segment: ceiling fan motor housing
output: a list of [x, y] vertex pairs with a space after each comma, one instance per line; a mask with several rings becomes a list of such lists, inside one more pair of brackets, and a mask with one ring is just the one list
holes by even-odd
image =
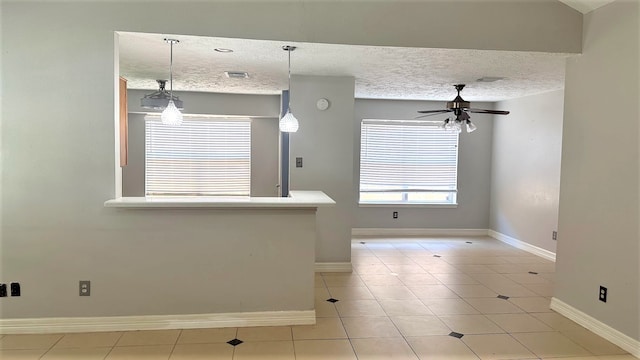
[[183, 107], [183, 101], [176, 95], [171, 96], [171, 95], [165, 88], [167, 80], [156, 80], [160, 89], [150, 94], [145, 95], [141, 100], [141, 107], [149, 109], [160, 110], [164, 110], [168, 105], [170, 99], [173, 99], [175, 106], [182, 111]]
[[466, 101], [460, 96], [460, 92], [464, 89], [465, 85], [466, 84], [457, 84], [453, 86], [456, 88], [458, 94], [457, 94], [456, 98], [452, 101], [447, 102], [447, 108], [450, 109], [466, 109], [470, 108], [470, 102]]
[[[456, 116], [450, 120], [445, 120], [445, 124], [451, 121], [458, 123], [466, 122], [466, 123], [470, 124], [470, 117], [468, 113], [493, 114], [496, 115], [508, 115], [510, 111], [497, 110], [477, 109], [471, 108], [471, 103], [463, 99], [460, 95], [460, 93], [466, 85], [463, 84], [458, 84], [454, 86], [458, 93], [457, 95], [453, 100], [446, 103], [446, 110], [430, 110], [418, 111], [418, 113], [427, 115], [418, 116], [419, 118], [446, 113], [452, 113]], [[471, 130], [472, 132], [475, 128]]]
[[458, 96], [452, 101], [447, 102], [447, 108], [450, 109], [468, 109], [470, 106], [470, 102], [464, 100], [459, 96]]

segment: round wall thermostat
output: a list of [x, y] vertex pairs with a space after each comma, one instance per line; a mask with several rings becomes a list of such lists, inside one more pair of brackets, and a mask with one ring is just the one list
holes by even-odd
[[322, 98], [317, 101], [316, 105], [319, 110], [325, 110], [329, 108], [329, 102], [327, 99], [323, 98]]

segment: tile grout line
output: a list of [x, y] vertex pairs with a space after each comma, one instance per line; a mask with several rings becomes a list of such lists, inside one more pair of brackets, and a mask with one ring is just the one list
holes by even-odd
[[[375, 300], [385, 313], [391, 322], [396, 328], [406, 343], [417, 358], [420, 358], [416, 352], [407, 339], [407, 336], [404, 335], [393, 321], [385, 309], [380, 305], [379, 300], [374, 296]], [[434, 316], [446, 326], [449, 330], [454, 331], [448, 324], [443, 321], [438, 314], [434, 313], [428, 305], [424, 303], [424, 301], [419, 297], [405, 284], [409, 290]], [[448, 286], [440, 281], [439, 279], [434, 277], [440, 284], [445, 286], [448, 289], [454, 292], [458, 297], [458, 299], [462, 299], [463, 301], [484, 316], [493, 323], [489, 318], [477, 309], [470, 304], [460, 296]], [[480, 355], [479, 355], [465, 342], [461, 339], [459, 339], [465, 346], [470, 351], [480, 359], [481, 359]], [[417, 264], [430, 275], [433, 276], [429, 270], [428, 270], [421, 266], [423, 265]], [[498, 327], [506, 332], [503, 328], [496, 324]], [[366, 287], [368, 288], [367, 282], [364, 282]], [[455, 265], [448, 264], [451, 266], [455, 267]], [[445, 334], [440, 336], [446, 336]], [[422, 247], [422, 244], [419, 245]]]
[[[460, 337], [459, 341], [463, 343], [466, 348], [472, 353], [480, 359], [482, 358], [465, 342]], [[435, 313], [430, 309], [428, 305], [424, 304], [424, 300], [423, 302], [419, 297], [419, 299], [427, 308], [430, 311], [441, 321], [450, 329], [452, 328], [444, 322], [440, 317], [440, 316]], [[436, 280], [447, 288], [455, 293], [455, 291], [454, 291], [445, 284], [443, 284], [440, 280], [436, 278]], [[428, 270], [424, 269], [429, 275], [434, 276]], [[455, 268], [461, 271], [461, 270], [454, 265], [451, 265]], [[455, 294], [459, 296], [459, 298], [462, 298], [457, 293]]]
[[542, 358], [538, 355], [531, 349], [521, 342], [510, 333], [507, 333], [509, 336], [510, 337], [524, 348], [529, 351], [537, 357], [540, 358]]
[[[402, 332], [398, 327], [398, 326], [392, 319], [385, 308], [379, 303], [379, 299], [376, 298], [376, 301], [378, 304], [382, 309], [389, 319], [389, 320], [393, 325], [401, 336], [404, 341], [409, 348], [410, 348], [412, 352], [416, 357], [417, 359], [421, 359], [420, 358], [415, 349], [413, 348], [408, 340], [406, 335], [402, 333]], [[446, 324], [444, 325], [448, 327]], [[375, 294], [374, 297], [375, 299]]]
[[171, 358], [176, 347], [180, 337], [181, 337], [183, 330], [184, 329], [179, 329], [180, 331], [177, 336], [169, 354], [168, 360], [169, 359]]
[[53, 347], [59, 343], [67, 334], [63, 334], [63, 336], [62, 336], [56, 341], [47, 349], [46, 350], [39, 358], [40, 360], [43, 357], [53, 349]]
[[[296, 349], [295, 342], [293, 336], [293, 326], [291, 326], [289, 327], [290, 331], [291, 340], [293, 351], [294, 359], [297, 359]], [[324, 278], [323, 281], [324, 283]]]
[[[411, 346], [402, 332], [398, 327], [393, 321], [391, 317], [387, 311], [380, 303], [380, 299], [379, 299], [374, 295], [366, 281], [363, 280], [364, 285], [371, 294], [375, 300], [387, 317], [393, 326], [400, 335], [404, 341], [414, 354], [418, 357], [418, 354], [416, 354], [414, 349]], [[381, 260], [378, 256], [379, 255], [374, 255], [380, 260], [384, 265], [384, 261]], [[403, 281], [399, 279], [398, 279], [401, 283]], [[392, 270], [387, 267], [387, 269]], [[407, 255], [402, 255], [405, 256]]]
[[[356, 352], [355, 348], [347, 331], [342, 317], [338, 311], [336, 305], [335, 307], [335, 303], [331, 304], [333, 305], [336, 311], [336, 314], [338, 314], [338, 319], [339, 319], [346, 336], [349, 343], [353, 352], [354, 356], [358, 359], [358, 356]], [[330, 296], [330, 298], [334, 298], [330, 291], [328, 286], [327, 285], [326, 289]], [[324, 278], [323, 281], [324, 283]]]
[[[411, 350], [418, 360], [420, 358], [415, 349], [411, 345], [408, 340], [406, 335], [398, 328], [398, 326], [392, 319], [385, 308], [380, 304], [380, 299], [377, 298], [371, 291], [368, 284], [364, 280], [363, 282], [367, 288], [372, 294], [376, 302], [387, 316], [387, 317], [401, 336], [405, 343]], [[398, 279], [417, 299], [432, 313], [431, 309], [414, 293], [402, 280]], [[445, 326], [451, 330], [449, 326], [445, 324]], [[422, 247], [421, 243], [419, 247]], [[381, 261], [383, 260], [377, 258]], [[418, 266], [423, 267], [418, 264]], [[403, 254], [403, 256], [407, 256]], [[423, 268], [423, 270], [427, 270]]]
[[[418, 299], [432, 314], [448, 328], [452, 331], [455, 331], [451, 327], [442, 320], [439, 315], [433, 312], [430, 307], [407, 286], [407, 287]], [[457, 295], [459, 299], [461, 299], [470, 306], [477, 311], [486, 318], [493, 323], [489, 318], [477, 309], [470, 304], [462, 297], [448, 286], [449, 285], [442, 283], [437, 277], [436, 279], [440, 284], [445, 286], [448, 289], [453, 292]], [[474, 350], [470, 348], [468, 344], [461, 339], [459, 339], [465, 346], [468, 349], [475, 355], [479, 358], [481, 358]], [[411, 345], [407, 340], [405, 335], [401, 333], [398, 328], [398, 330], [401, 334], [416, 356], [419, 358], [418, 354], [415, 351]], [[421, 268], [427, 272], [427, 273], [435, 278], [431, 272], [423, 267], [419, 264], [418, 264]], [[468, 276], [465, 272], [461, 270], [452, 264], [448, 264], [460, 271], [464, 274]], [[507, 332], [499, 326], [497, 327]], [[386, 309], [385, 311], [383, 307], [383, 312], [384, 310], [386, 314]], [[394, 323], [394, 326], [398, 327]]]
[[[564, 336], [565, 338], [578, 347], [584, 350], [589, 354], [588, 356], [598, 357], [599, 356], [604, 356], [602, 355], [597, 355], [593, 353], [579, 344], [574, 341], [570, 338], [563, 334], [560, 330], [555, 330], [555, 328], [553, 332], [545, 332], [548, 333], [557, 333]], [[519, 343], [528, 350], [532, 353], [538, 356], [534, 351], [521, 342], [516, 338], [514, 337], [512, 333], [508, 333], [515, 341]], [[538, 332], [523, 332], [521, 333], [516, 333], [519, 334], [523, 334], [530, 333], [528, 334], [536, 333], [540, 333]], [[576, 356], [574, 355], [567, 355], [570, 357]]]
[[[453, 290], [446, 284], [442, 283], [437, 277], [436, 280], [446, 287], [446, 288], [455, 293], [458, 297], [460, 299], [469, 306], [475, 310], [481, 315], [488, 319], [490, 322], [495, 324], [498, 328], [503, 330], [507, 334], [513, 338], [510, 333], [509, 333], [503, 328], [489, 318], [485, 314], [468, 302], [461, 296]], [[409, 346], [416, 357], [419, 358], [419, 357], [415, 350], [408, 341], [406, 337], [400, 330], [397, 326], [391, 319], [391, 317], [383, 307], [379, 304], [379, 300], [374, 294], [374, 297], [379, 306], [381, 307], [396, 329], [400, 334], [404, 340], [407, 345]], [[442, 320], [439, 315], [435, 313], [430, 309], [428, 305], [425, 304], [423, 300], [414, 293], [405, 283], [400, 280], [414, 296], [416, 296], [421, 303], [431, 311], [436, 318], [440, 321], [448, 328], [452, 331], [455, 331], [451, 327]], [[470, 348], [468, 344], [461, 339], [459, 339], [471, 352], [479, 358], [480, 357], [474, 350]], [[447, 263], [451, 266], [459, 270], [464, 274], [468, 276], [465, 272], [459, 269], [453, 264]], [[431, 272], [424, 268], [419, 264], [418, 265], [425, 271], [432, 276]], [[370, 292], [369, 285], [364, 281], [363, 281], [365, 285]], [[516, 305], [512, 304], [519, 309], [525, 311], [522, 309]], [[489, 289], [493, 292], [495, 290]], [[532, 350], [531, 353], [535, 354]], [[375, 256], [378, 257], [377, 253]], [[454, 284], [448, 284], [451, 285], [456, 285]], [[383, 260], [377, 258], [381, 261]], [[486, 287], [483, 283], [482, 285]], [[441, 336], [446, 336], [445, 334]]]
[[[235, 346], [233, 346], [231, 359], [234, 359], [235, 357], [235, 352], [237, 345]], [[236, 329], [234, 339], [238, 339], [238, 335], [239, 329], [237, 326]]]
[[116, 340], [107, 353], [103, 359], [103, 360], [108, 358], [111, 353], [112, 353], [115, 348], [117, 344], [124, 335], [125, 332], [120, 332], [120, 336]]
[[[513, 333], [509, 332], [498, 324], [496, 323], [479, 309], [475, 307], [464, 298], [465, 297], [460, 296], [459, 298], [461, 299], [470, 306], [474, 309], [478, 311], [480, 315], [482, 315], [501, 329], [504, 330], [507, 335], [508, 335], [537, 357], [539, 358], [539, 357], [536, 353], [516, 339], [513, 335]], [[523, 311], [523, 314], [530, 314], [530, 313], [516, 304], [509, 302], [510, 304]], [[577, 343], [576, 344], [573, 340], [569, 339], [570, 341], [579, 347], [585, 350], [594, 356], [597, 356]], [[525, 285], [509, 277], [505, 276], [508, 279], [515, 282], [515, 283], [528, 289], [529, 290]], [[475, 355], [479, 357], [478, 353], [477, 355], [465, 342], [465, 344]], [[442, 321], [440, 318], [440, 316], [434, 313], [438, 319]], [[453, 291], [447, 284], [443, 284], [452, 291]], [[557, 331], [553, 331], [562, 334], [559, 330]], [[514, 314], [522, 314], [520, 313], [512, 313]], [[535, 332], [527, 332], [530, 333], [537, 333]], [[451, 264], [449, 265], [451, 265], [455, 267], [455, 265]], [[482, 285], [486, 287], [486, 285], [482, 284]], [[489, 290], [496, 291], [492, 289], [491, 289]], [[451, 285], [455, 285], [453, 284], [448, 284]], [[450, 328], [448, 325], [446, 326]], [[458, 295], [460, 294], [455, 293]]]

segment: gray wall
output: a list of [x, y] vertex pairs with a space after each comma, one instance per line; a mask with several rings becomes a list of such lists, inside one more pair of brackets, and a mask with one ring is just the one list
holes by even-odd
[[[0, 316], [4, 318], [50, 316], [95, 316], [111, 314], [175, 313], [224, 310], [229, 308], [196, 304], [217, 295], [208, 287], [204, 297], [194, 287], [225, 269], [197, 268], [239, 248], [228, 234], [217, 231], [227, 220], [214, 211], [121, 211], [103, 208], [103, 202], [120, 194], [121, 170], [116, 164], [118, 135], [116, 131], [118, 54], [114, 44], [114, 31], [125, 31], [367, 45], [580, 52], [581, 14], [558, 2], [507, 3], [431, 2], [279, 2], [263, 1], [247, 2], [159, 2], [151, 6], [144, 2], [47, 2], [3, 1], [1, 14], [2, 92], [2, 213], [0, 279], [20, 281], [24, 288], [22, 298], [3, 301]], [[352, 200], [353, 143], [347, 139], [346, 158], [330, 159], [347, 172], [328, 176], [338, 200], [337, 214]], [[321, 261], [343, 261], [349, 258], [349, 245], [340, 235], [317, 251]], [[77, 298], [78, 279], [95, 280], [91, 301]], [[331, 153], [334, 144], [327, 128], [323, 128], [321, 141], [304, 140]], [[353, 139], [353, 114], [344, 116], [344, 136]], [[243, 281], [247, 273], [225, 273], [228, 282]], [[307, 145], [299, 140], [292, 155], [307, 155]], [[301, 103], [300, 113], [312, 113], [314, 104]], [[139, 292], [140, 284], [147, 284], [153, 299]], [[450, 27], [451, 13], [464, 27]], [[165, 297], [168, 289], [189, 297]], [[305, 184], [294, 172], [292, 183]], [[336, 232], [344, 233], [347, 226], [344, 222]], [[213, 254], [213, 258], [201, 259], [201, 254]], [[165, 18], [171, 13], [171, 21], [157, 21]], [[337, 86], [341, 94], [347, 87]], [[309, 179], [310, 189], [317, 184]], [[390, 17], [401, 21], [387, 22]]]
[[[353, 191], [356, 197], [351, 209], [355, 216], [353, 228], [441, 228], [486, 229], [489, 224], [488, 207], [489, 209], [491, 164], [491, 149], [493, 120], [491, 115], [472, 115], [472, 120], [479, 128], [471, 134], [461, 133], [459, 141], [458, 184], [458, 208], [445, 208], [382, 206], [358, 207], [360, 144], [360, 129], [362, 119], [413, 119], [418, 115], [416, 111], [420, 110], [441, 109], [445, 107], [445, 102], [373, 100], [358, 99], [355, 106], [353, 151], [354, 155], [354, 176]], [[474, 103], [474, 106], [491, 109], [493, 105], [486, 103]], [[436, 115], [429, 119], [437, 120], [444, 119], [445, 115]], [[392, 219], [392, 211], [398, 211], [398, 219]]]
[[[290, 163], [292, 164], [290, 176], [290, 189], [295, 190], [322, 190], [337, 202], [334, 207], [318, 209], [317, 222], [318, 240], [316, 244], [316, 260], [322, 262], [350, 262], [352, 215], [352, 204], [355, 200], [353, 190], [353, 147], [354, 127], [352, 122], [354, 111], [354, 78], [348, 77], [293, 76], [291, 88], [291, 109], [300, 122], [300, 129], [290, 137]], [[315, 105], [319, 98], [329, 99], [330, 107], [324, 111], [318, 110]], [[295, 157], [303, 157], [303, 168], [295, 168]]]
[[[557, 249], [557, 267], [555, 297], [635, 339], [640, 339], [639, 255], [639, 114], [639, 20], [638, 2], [617, 1], [585, 15], [583, 49], [583, 56], [568, 61], [566, 77], [559, 215], [559, 235]], [[598, 301], [599, 284], [609, 289], [608, 303]]]
[[[195, 115], [252, 116], [251, 133], [251, 196], [257, 197], [266, 196], [277, 196], [278, 172], [278, 148], [279, 134], [277, 114], [279, 101], [279, 96], [271, 95], [250, 95], [181, 92], [177, 93], [185, 104], [184, 113]], [[129, 150], [128, 165], [122, 168], [122, 196], [145, 196], [145, 136], [144, 115], [137, 113], [129, 113]], [[129, 108], [133, 111], [146, 112], [150, 110], [140, 108], [140, 100], [143, 96], [152, 91], [128, 90], [128, 97]]]
[[[27, 4], [22, 0], [5, 0], [6, 14], [28, 16], [40, 23], [51, 23], [51, 19], [61, 19], [56, 24], [64, 24], [66, 28], [57, 30], [85, 31], [90, 28], [97, 30], [107, 25], [108, 30], [149, 32], [153, 33], [201, 35], [221, 37], [326, 43], [413, 47], [556, 52], [579, 53], [581, 49], [581, 35], [582, 15], [577, 11], [558, 1], [540, 1], [534, 0], [512, 1], [488, 0], [484, 1], [413, 1], [409, 0], [349, 1], [248, 0], [244, 1], [213, 0], [205, 2], [165, 1], [151, 7], [144, 2], [81, 2], [50, 1]], [[451, 26], [451, 14], [455, 14], [456, 22], [465, 26]], [[158, 21], [166, 16], [171, 13], [171, 21]], [[73, 20], [65, 24], [64, 19]]]
[[[0, 307], [0, 318], [16, 318], [190, 314], [259, 311], [310, 310], [314, 304], [311, 296], [315, 215], [314, 210], [230, 210], [180, 209], [124, 210], [104, 209], [104, 216], [117, 222], [103, 231], [77, 225], [72, 233], [62, 227], [32, 228], [28, 231], [12, 228], [5, 229], [3, 249], [1, 278], [22, 283], [22, 296], [18, 298], [4, 298]], [[92, 280], [92, 292], [89, 298], [78, 297], [78, 280]], [[62, 206], [58, 211], [62, 213], [68, 211]], [[293, 261], [282, 261], [283, 257]]]
[[261, 119], [252, 119], [251, 130], [251, 196], [258, 197], [267, 196], [278, 196], [279, 170], [279, 151], [278, 147], [280, 134], [279, 129], [278, 118], [263, 118]]
[[560, 90], [543, 94], [495, 103], [496, 108], [512, 111], [508, 116], [495, 116], [494, 123], [491, 188], [490, 229], [547, 250], [556, 252], [556, 243], [552, 238], [552, 231], [557, 230], [560, 175], [564, 91]]
[[145, 164], [146, 160], [145, 139], [145, 122], [143, 114], [136, 114], [130, 113], [128, 116], [128, 152], [127, 165], [122, 168], [122, 196], [128, 197], [141, 196], [145, 196], [145, 175], [146, 169]]

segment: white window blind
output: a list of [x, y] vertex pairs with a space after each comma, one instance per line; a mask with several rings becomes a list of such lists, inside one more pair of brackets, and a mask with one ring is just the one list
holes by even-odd
[[146, 120], [146, 195], [201, 195], [205, 196], [228, 195], [239, 195], [246, 196], [250, 195], [251, 159], [251, 125], [249, 119], [229, 119], [185, 118], [181, 126], [166, 126], [158, 120]]
[[363, 120], [361, 130], [360, 185], [360, 203], [435, 203], [452, 204], [456, 203], [457, 175], [458, 133], [446, 131], [430, 123], [414, 121], [382, 120]]

